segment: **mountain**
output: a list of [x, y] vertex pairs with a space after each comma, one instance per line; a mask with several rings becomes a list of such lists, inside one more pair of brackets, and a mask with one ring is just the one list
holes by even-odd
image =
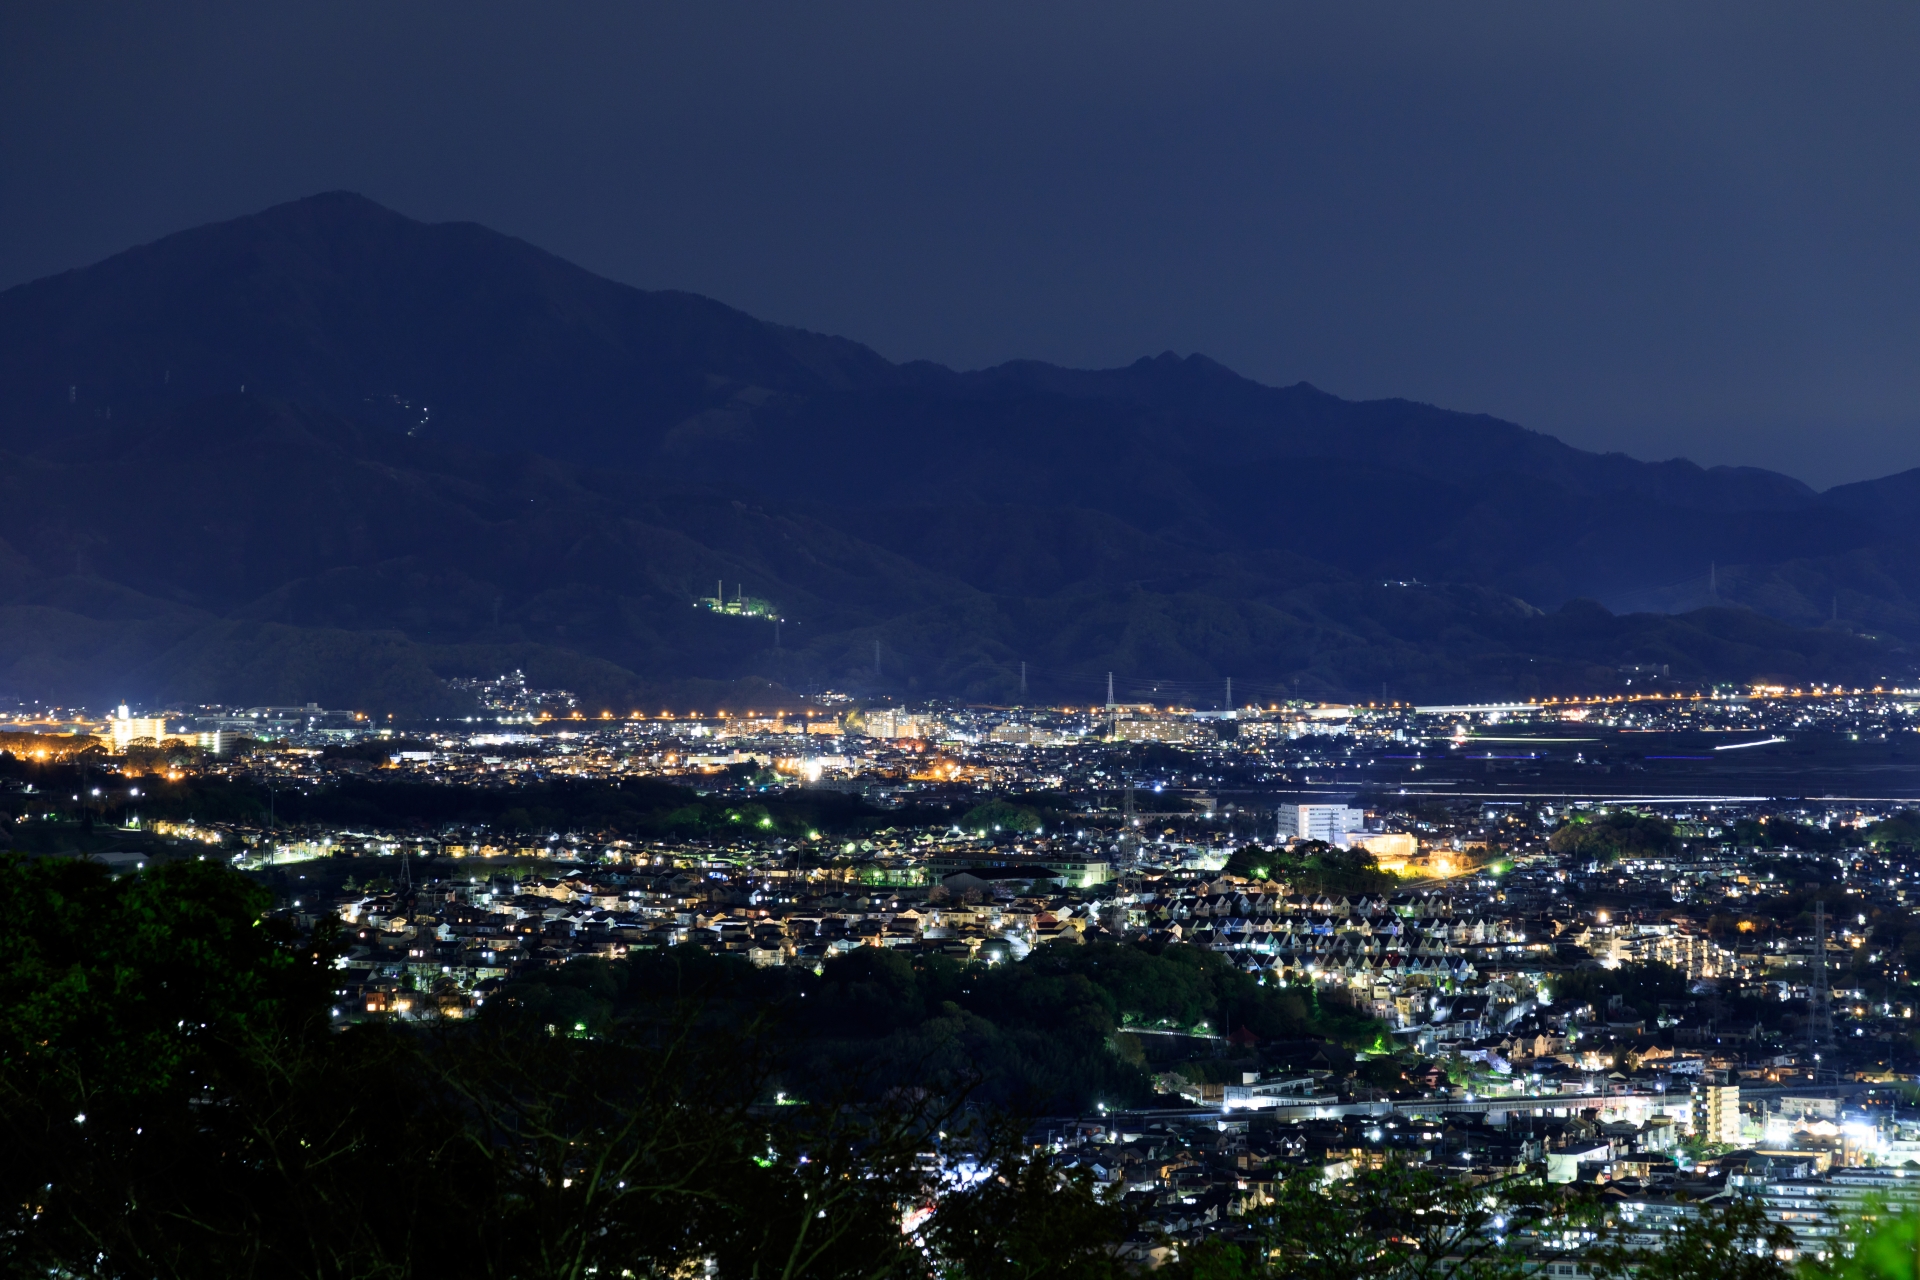
[[798, 393], [883, 382], [893, 367], [860, 345], [764, 323], [705, 298], [683, 293], [641, 291], [606, 281], [515, 239], [469, 224], [422, 225], [351, 194], [336, 193], [277, 207], [254, 217], [188, 231], [86, 267], [0, 293], [0, 444], [13, 447], [113, 412], [125, 417], [247, 388], [404, 431], [424, 431], [482, 449], [518, 451], [534, 440], [552, 440], [571, 458], [638, 460], [636, 449], [688, 417], [727, 403], [735, 386]]
[[[1913, 665], [1905, 641], [1920, 636], [1920, 472], [1819, 494], [1775, 472], [1591, 454], [1511, 423], [1398, 400], [1350, 403], [1305, 384], [1267, 388], [1202, 357], [1165, 355], [1098, 372], [1019, 362], [976, 372], [890, 362], [858, 343], [768, 324], [703, 297], [623, 287], [474, 224], [420, 224], [350, 194], [327, 194], [175, 236], [0, 295], [0, 688], [25, 697], [313, 701], [401, 712], [458, 710], [443, 678], [517, 666], [609, 705], [778, 698], [780, 687], [1013, 698], [1024, 661], [1036, 696], [1091, 697], [1110, 668], [1131, 686], [1204, 702], [1226, 674], [1250, 694], [1437, 696], [1588, 689], [1658, 667], [1687, 680], [1897, 678]], [[717, 615], [694, 604], [715, 583], [775, 602], [788, 623]]]

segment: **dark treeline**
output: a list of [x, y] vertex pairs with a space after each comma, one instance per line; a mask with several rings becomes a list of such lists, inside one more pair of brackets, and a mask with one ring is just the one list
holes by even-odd
[[[1920, 847], [1920, 814], [1904, 809], [1863, 828], [1825, 827], [1774, 813], [1737, 819], [1714, 840], [1757, 850], [1828, 854], [1870, 845], [1885, 850], [1912, 850]], [[1682, 845], [1672, 822], [1654, 815], [1618, 811], [1595, 816], [1579, 815], [1568, 820], [1554, 831], [1548, 844], [1553, 851], [1608, 861], [1624, 856], [1658, 856], [1674, 852]]]
[[1288, 846], [1269, 848], [1251, 844], [1236, 850], [1226, 865], [1224, 874], [1284, 881], [1296, 891], [1348, 895], [1392, 893], [1405, 886], [1396, 876], [1379, 868], [1373, 855], [1362, 848], [1346, 849], [1320, 841], [1311, 840]]
[[[1148, 1028], [1217, 1036], [1237, 1030], [1245, 1041], [1286, 1044], [1320, 1036], [1372, 1044], [1381, 1028], [1341, 1008], [1321, 1008], [1311, 989], [1265, 985], [1215, 953], [1175, 944], [1158, 952], [1126, 942], [1048, 945], [1023, 962], [983, 965], [864, 946], [825, 962], [819, 974], [796, 966], [761, 970], [736, 957], [683, 948], [622, 961], [579, 961], [517, 981], [487, 1002], [489, 1011], [516, 1006], [543, 1024], [591, 1029], [618, 1025], [655, 1002], [662, 991], [700, 992], [705, 1018], [735, 1029], [756, 1025], [783, 1087], [797, 1096], [817, 1096], [856, 1076], [882, 1089], [933, 1085], [1012, 1112], [1054, 1113], [1146, 1103], [1154, 1098], [1151, 1067], [1137, 1031]], [[1195, 1051], [1208, 1061], [1231, 1046], [1203, 1039]]]
[[1592, 1004], [1600, 1014], [1608, 1011], [1610, 1001], [1616, 1000], [1649, 1021], [1655, 1017], [1663, 1003], [1677, 1005], [1687, 1000], [1690, 985], [1684, 972], [1660, 961], [1624, 964], [1615, 969], [1597, 968], [1580, 968], [1554, 974], [1550, 990], [1555, 1003]]
[[1652, 856], [1668, 853], [1677, 847], [1673, 824], [1665, 819], [1626, 812], [1618, 812], [1589, 819], [1583, 817], [1566, 822], [1553, 832], [1548, 844], [1552, 851], [1602, 860], [1610, 860], [1623, 856]]
[[85, 753], [47, 762], [0, 752], [0, 776], [32, 787], [0, 793], [0, 812], [11, 818], [47, 815], [70, 821], [123, 823], [130, 816], [204, 822], [318, 824], [388, 830], [430, 830], [453, 826], [482, 827], [505, 834], [592, 832], [635, 838], [803, 839], [815, 833], [845, 835], [949, 821], [946, 809], [880, 810], [858, 797], [827, 791], [757, 791], [738, 773], [716, 777], [707, 793], [655, 779], [543, 779], [495, 787], [344, 777], [321, 786], [273, 788], [262, 782], [164, 770], [128, 777], [104, 757]]

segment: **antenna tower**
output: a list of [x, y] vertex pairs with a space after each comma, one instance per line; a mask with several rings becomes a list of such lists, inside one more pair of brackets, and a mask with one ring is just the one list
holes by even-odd
[[[1827, 930], [1824, 900], [1815, 902], [1815, 954], [1813, 959], [1807, 1030], [1808, 1049], [1817, 1056], [1822, 1048], [1831, 1049], [1834, 1040], [1827, 946]], [[1816, 1067], [1816, 1080], [1820, 1070]]]
[[1024, 704], [1028, 694], [1027, 669], [1027, 663], [1023, 660], [1020, 665], [1020, 697]]

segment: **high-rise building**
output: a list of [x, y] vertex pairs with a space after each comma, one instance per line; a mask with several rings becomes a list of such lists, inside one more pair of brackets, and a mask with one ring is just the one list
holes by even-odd
[[108, 732], [114, 752], [123, 753], [135, 741], [146, 741], [158, 745], [166, 736], [166, 727], [164, 718], [133, 717], [128, 706], [121, 703], [114, 718], [109, 721]]
[[1317, 804], [1291, 804], [1279, 806], [1279, 836], [1282, 840], [1291, 839], [1315, 840], [1330, 843], [1341, 843], [1350, 832], [1360, 829], [1364, 823], [1364, 811], [1343, 805]]
[[865, 736], [888, 739], [919, 738], [931, 739], [939, 736], [946, 726], [934, 716], [910, 714], [897, 709], [867, 710], [863, 723]]
[[1741, 1140], [1741, 1127], [1739, 1110], [1740, 1090], [1737, 1084], [1709, 1084], [1704, 1086], [1697, 1103], [1698, 1109], [1697, 1133], [1706, 1142], [1738, 1146]]
[[[1201, 726], [1192, 720], [1171, 718], [1116, 718], [1113, 725], [1113, 739], [1118, 741], [1177, 743], [1193, 743], [1202, 737]], [[1205, 736], [1211, 738], [1212, 734], [1208, 732]]]

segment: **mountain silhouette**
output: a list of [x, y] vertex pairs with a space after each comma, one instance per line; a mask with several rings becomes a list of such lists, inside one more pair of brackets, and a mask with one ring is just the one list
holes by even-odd
[[[330, 193], [183, 233], [0, 295], [0, 688], [22, 697], [306, 701], [403, 712], [460, 710], [444, 679], [519, 667], [612, 708], [777, 698], [796, 689], [1013, 699], [1025, 661], [1033, 697], [1089, 699], [1111, 669], [1129, 686], [1203, 704], [1227, 674], [1253, 697], [1533, 695], [1610, 687], [1664, 668], [1669, 681], [1904, 679], [1920, 624], [1920, 472], [1819, 493], [1776, 472], [1589, 453], [1511, 423], [1405, 401], [1348, 402], [1307, 385], [1263, 387], [1202, 356], [1162, 355], [1095, 372], [1022, 361], [974, 372], [888, 361], [858, 343], [767, 323], [698, 295], [628, 288], [474, 224], [420, 224], [352, 194]], [[784, 624], [700, 609], [715, 584], [776, 603]]]

